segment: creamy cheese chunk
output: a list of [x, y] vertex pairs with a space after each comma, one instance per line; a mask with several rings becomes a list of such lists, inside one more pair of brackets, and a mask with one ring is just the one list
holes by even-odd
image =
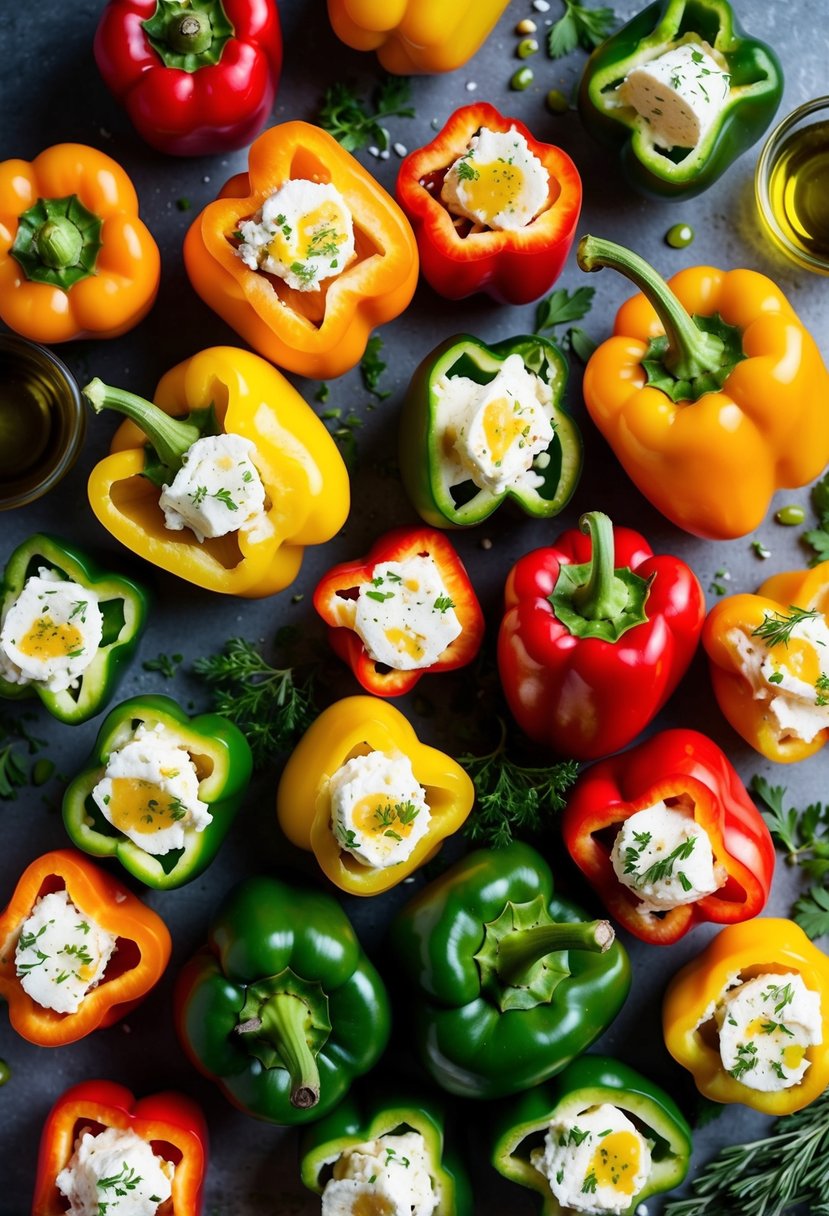
[[109, 1127], [97, 1134], [90, 1131], [82, 1132], [67, 1166], [56, 1177], [57, 1188], [68, 1202], [67, 1216], [133, 1216], [156, 1216], [160, 1206], [171, 1197], [174, 1165], [154, 1153], [150, 1144], [132, 1131]]
[[620, 1213], [627, 1210], [637, 1193], [641, 1191], [651, 1172], [651, 1146], [625, 1114], [612, 1104], [604, 1103], [574, 1115], [556, 1118], [550, 1122], [543, 1148], [532, 1150], [531, 1159], [532, 1166], [546, 1177], [554, 1197], [563, 1208], [582, 1213]]
[[469, 219], [485, 228], [500, 230], [516, 230], [526, 227], [544, 207], [548, 197], [549, 174], [540, 160], [531, 152], [524, 136], [512, 129], [505, 134], [482, 127], [477, 135], [472, 137], [466, 150], [450, 167], [445, 175], [440, 199], [453, 214]]
[[371, 582], [361, 586], [356, 600], [342, 602], [341, 613], [354, 612], [353, 626], [372, 660], [398, 670], [414, 670], [432, 666], [446, 649], [461, 633], [462, 627], [433, 558], [428, 555], [417, 555], [400, 562], [379, 563], [374, 569]]
[[780, 736], [792, 736], [809, 744], [821, 730], [829, 728], [829, 629], [825, 618], [817, 614], [805, 617], [793, 625], [786, 640], [770, 645], [761, 637], [738, 630], [729, 631], [728, 640], [737, 652], [742, 676], [752, 685], [754, 698], [768, 703], [768, 709]]
[[331, 184], [292, 178], [266, 199], [259, 215], [238, 225], [242, 243], [236, 251], [246, 265], [255, 270], [262, 270], [279, 277], [290, 287], [302, 292], [319, 291], [323, 280], [339, 275], [355, 255], [355, 247], [352, 215], [341, 193]]
[[391, 867], [408, 859], [417, 844], [428, 833], [431, 816], [424, 790], [415, 779], [410, 759], [404, 755], [389, 755], [380, 751], [352, 757], [329, 778], [327, 787], [331, 802], [331, 819], [332, 829], [341, 847], [364, 865], [381, 868]]
[[626, 819], [617, 834], [611, 852], [611, 861], [618, 880], [641, 900], [637, 911], [644, 913], [666, 910], [693, 902], [717, 890], [721, 882], [716, 873], [711, 843], [707, 833], [688, 812], [667, 806], [663, 800], [638, 812]]
[[90, 990], [98, 984], [116, 947], [116, 937], [102, 928], [71, 901], [66, 889], [46, 894], [36, 902], [30, 914], [22, 924], [15, 952], [16, 974], [24, 991], [40, 1006], [64, 1014], [75, 1013]]
[[321, 1216], [433, 1216], [440, 1200], [440, 1194], [434, 1189], [431, 1174], [431, 1165], [424, 1137], [418, 1131], [386, 1134], [344, 1152], [333, 1166], [333, 1177], [323, 1189]]
[[694, 148], [700, 143], [725, 106], [729, 95], [730, 77], [702, 44], [684, 43], [634, 68], [619, 87], [618, 94], [619, 101], [634, 108], [647, 123], [655, 143], [667, 149], [675, 147]]
[[176, 531], [189, 527], [201, 543], [206, 538], [220, 537], [235, 531], [251, 529], [260, 521], [265, 503], [264, 486], [255, 464], [256, 448], [250, 440], [234, 433], [200, 438], [186, 452], [181, 466], [170, 485], [164, 485], [159, 500], [166, 528]]
[[774, 974], [769, 972], [726, 990], [713, 1013], [719, 1032], [719, 1048], [723, 1067], [744, 1085], [759, 1092], [778, 1092], [799, 1084], [810, 1065], [806, 1057], [807, 1047], [820, 1045], [823, 1041], [820, 994], [807, 988], [801, 976], [796, 973]]
[[97, 593], [75, 582], [65, 580], [48, 568], [39, 568], [38, 574], [27, 579], [21, 593], [5, 612], [0, 630], [0, 675], [12, 684], [40, 683], [51, 692], [61, 692], [77, 686], [80, 677], [95, 658], [102, 638], [103, 624]]

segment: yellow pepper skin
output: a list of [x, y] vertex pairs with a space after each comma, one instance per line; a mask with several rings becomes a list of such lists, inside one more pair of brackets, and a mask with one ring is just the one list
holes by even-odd
[[[670, 981], [663, 1003], [663, 1031], [666, 1047], [676, 1061], [691, 1072], [698, 1090], [707, 1098], [722, 1103], [739, 1102], [769, 1115], [780, 1116], [802, 1109], [820, 1095], [829, 1083], [829, 959], [812, 943], [800, 927], [788, 919], [759, 918], [726, 927]], [[766, 1093], [751, 1089], [725, 1071], [716, 1042], [701, 1033], [699, 1024], [709, 1006], [718, 1000], [737, 973], [743, 982], [766, 973], [780, 974], [799, 973], [808, 989], [820, 994], [823, 1044], [805, 1049], [810, 1065], [802, 1081], [789, 1089]]]
[[[312, 851], [325, 875], [341, 889], [355, 895], [370, 896], [384, 892], [402, 881], [438, 852], [444, 839], [459, 829], [471, 811], [474, 800], [474, 786], [465, 771], [454, 759], [420, 741], [407, 719], [387, 701], [367, 696], [353, 696], [341, 700], [328, 707], [309, 728], [288, 760], [277, 791], [277, 816], [285, 836], [297, 847]], [[328, 779], [353, 756], [373, 751], [408, 756], [416, 781], [424, 787], [431, 816], [429, 832], [418, 842], [407, 861], [385, 868], [366, 866], [340, 847], [331, 826], [331, 801], [326, 787]]]
[[203, 588], [220, 593], [255, 598], [271, 595], [291, 583], [300, 569], [304, 546], [326, 542], [340, 529], [347, 518], [350, 500], [348, 474], [335, 443], [304, 399], [278, 371], [256, 355], [233, 347], [210, 347], [174, 367], [162, 377], [155, 394], [156, 404], [171, 416], [180, 417], [213, 404], [221, 431], [241, 435], [256, 444], [256, 463], [266, 490], [266, 522], [257, 529], [199, 542], [188, 527], [179, 533], [166, 528], [158, 503], [160, 489], [141, 474], [145, 464], [145, 433], [131, 420], [124, 421], [113, 437], [110, 454], [93, 468], [88, 484], [89, 501], [97, 518], [126, 547], [149, 562]]
[[[200, 296], [259, 353], [277, 365], [309, 378], [327, 379], [342, 375], [361, 361], [372, 329], [402, 313], [411, 301], [417, 283], [419, 264], [415, 236], [402, 210], [369, 173], [324, 130], [299, 120], [268, 128], [250, 147], [248, 173], [236, 175], [194, 221], [185, 238], [184, 260], [191, 283]], [[335, 277], [324, 281], [318, 291], [297, 292], [277, 278], [245, 266], [231, 242], [240, 222], [257, 214], [267, 198], [291, 179], [330, 182], [339, 190], [353, 217], [357, 257]]]
[[508, 5], [509, 0], [437, 0], [328, 0], [329, 19], [336, 34], [347, 45], [358, 50], [377, 50], [379, 62], [386, 71], [395, 74], [429, 74], [451, 71], [465, 64], [481, 46]]
[[[829, 739], [829, 728], [819, 731], [810, 743], [792, 734], [782, 733], [769, 708], [770, 699], [777, 693], [774, 684], [765, 683], [766, 696], [757, 697], [751, 683], [743, 673], [741, 660], [734, 641], [735, 632], [750, 636], [767, 621], [789, 616], [794, 607], [815, 614], [829, 628], [829, 561], [823, 561], [812, 569], [779, 573], [766, 580], [755, 594], [738, 594], [719, 601], [709, 613], [703, 628], [702, 641], [709, 658], [713, 690], [722, 712], [732, 726], [746, 741], [766, 758], [779, 763], [797, 762], [819, 751]], [[818, 649], [797, 647], [796, 640], [769, 645], [770, 657], [800, 674], [798, 678], [813, 684], [823, 675], [829, 675], [829, 654], [821, 670]], [[824, 694], [816, 688], [815, 703], [819, 705]], [[812, 669], [804, 668], [804, 660]]]

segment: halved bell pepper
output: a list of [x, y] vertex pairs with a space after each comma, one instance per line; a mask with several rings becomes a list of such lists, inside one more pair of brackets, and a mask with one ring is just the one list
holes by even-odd
[[[144, 695], [122, 702], [110, 712], [100, 727], [91, 758], [65, 791], [62, 809], [64, 824], [73, 843], [92, 856], [116, 858], [130, 874], [154, 889], [174, 889], [197, 877], [212, 862], [230, 828], [247, 789], [252, 769], [251, 750], [243, 734], [231, 721], [216, 714], [187, 715], [173, 699], [159, 695]], [[133, 740], [140, 726], [150, 731], [162, 726], [166, 737], [175, 736], [175, 744], [188, 753], [199, 777], [198, 798], [207, 805], [213, 821], [199, 831], [188, 825], [183, 848], [156, 855], [146, 850], [105, 818], [91, 796], [93, 788], [105, 776], [109, 759], [116, 751]], [[126, 779], [125, 785], [143, 787], [140, 798], [133, 802], [134, 787], [125, 794], [128, 802], [122, 820], [122, 828], [137, 831], [149, 797], [164, 798], [156, 785], [139, 779]], [[167, 797], [167, 813], [153, 817], [151, 831], [172, 825], [173, 801]]]
[[32, 1210], [32, 1216], [66, 1216], [66, 1199], [56, 1186], [57, 1176], [69, 1163], [80, 1135], [86, 1130], [96, 1135], [110, 1128], [131, 1132], [152, 1145], [153, 1152], [175, 1165], [168, 1216], [200, 1216], [203, 1204], [203, 1186], [208, 1154], [208, 1128], [202, 1111], [191, 1099], [179, 1093], [167, 1091], [138, 1099], [125, 1087], [106, 1080], [91, 1080], [76, 1085], [64, 1092], [54, 1104], [44, 1125], [41, 1138]]
[[[111, 454], [94, 466], [88, 482], [89, 501], [99, 521], [130, 550], [150, 562], [210, 591], [255, 598], [270, 595], [289, 585], [299, 572], [305, 546], [326, 542], [344, 524], [349, 508], [349, 477], [335, 443], [320, 420], [288, 381], [260, 357], [234, 347], [211, 347], [168, 370], [157, 385], [155, 405], [95, 380], [83, 390], [96, 412], [108, 408], [128, 416], [112, 439]], [[237, 434], [255, 443], [255, 462], [266, 491], [265, 521], [255, 528], [199, 542], [192, 530], [170, 531], [158, 504], [161, 483], [172, 480], [190, 446], [201, 436], [220, 433]]]
[[[337, 886], [350, 894], [367, 896], [381, 893], [400, 883], [438, 852], [445, 838], [459, 830], [469, 814], [474, 801], [474, 786], [463, 768], [447, 754], [421, 743], [407, 719], [390, 704], [373, 697], [353, 696], [333, 703], [315, 720], [287, 761], [277, 791], [277, 812], [281, 828], [289, 840], [299, 848], [312, 851], [326, 876]], [[416, 781], [424, 788], [431, 819], [428, 833], [418, 842], [405, 862], [383, 868], [363, 864], [342, 846], [334, 831], [328, 780], [352, 757], [374, 751], [408, 758]]]
[[[257, 351], [280, 366], [309, 378], [328, 379], [341, 375], [360, 362], [373, 329], [403, 312], [413, 297], [418, 275], [417, 248], [409, 223], [393, 200], [360, 163], [324, 130], [305, 122], [291, 121], [267, 129], [250, 148], [248, 173], [231, 178], [215, 201], [207, 205], [188, 230], [184, 245], [185, 266], [193, 286], [203, 300]], [[353, 218], [357, 257], [335, 277], [325, 280], [318, 291], [296, 291], [277, 277], [250, 268], [237, 256], [233, 243], [240, 223], [257, 215], [266, 199], [291, 179], [333, 184], [340, 192]]]
[[508, 4], [508, 0], [454, 0], [450, 6], [439, 0], [328, 0], [328, 15], [335, 33], [347, 45], [358, 50], [377, 50], [379, 62], [386, 71], [402, 75], [451, 71], [465, 64], [485, 41]]
[[[482, 291], [501, 302], [523, 305], [545, 294], [560, 275], [572, 244], [582, 202], [581, 180], [572, 159], [560, 148], [536, 140], [520, 120], [502, 116], [492, 105], [482, 102], [458, 108], [432, 142], [410, 153], [401, 163], [397, 184], [397, 199], [414, 227], [424, 279], [441, 295], [454, 301]], [[549, 175], [548, 197], [540, 212], [524, 228], [475, 231], [470, 220], [452, 215], [439, 197], [446, 171], [465, 153], [472, 138], [483, 128], [496, 132], [520, 134]]]
[[479, 850], [469, 854], [421, 891], [397, 915], [390, 931], [394, 954], [410, 987], [412, 1012], [421, 1057], [432, 1078], [447, 1091], [471, 1098], [498, 1098], [541, 1083], [562, 1070], [603, 1032], [619, 1011], [631, 986], [628, 957], [607, 921], [586, 922], [580, 908], [554, 894], [552, 876], [546, 863], [531, 846], [515, 841], [500, 851]]
[[[676, 1104], [664, 1090], [622, 1062], [602, 1055], [584, 1055], [574, 1061], [550, 1083], [533, 1089], [500, 1106], [495, 1117], [491, 1163], [505, 1178], [539, 1193], [543, 1199], [542, 1216], [566, 1216], [574, 1209], [560, 1205], [545, 1175], [531, 1163], [531, 1150], [539, 1148], [539, 1140], [556, 1120], [574, 1121], [592, 1107], [609, 1104], [630, 1118], [652, 1146], [651, 1170], [644, 1185], [635, 1193], [626, 1187], [622, 1171], [620, 1191], [629, 1201], [623, 1212], [630, 1213], [648, 1198], [680, 1185], [688, 1171], [692, 1148], [691, 1129]], [[610, 1181], [602, 1175], [601, 1157], [593, 1169], [602, 1185]]]
[[[722, 175], [734, 160], [759, 139], [772, 120], [783, 94], [783, 72], [777, 56], [767, 44], [745, 35], [727, 0], [656, 0], [608, 38], [591, 55], [581, 79], [578, 101], [580, 116], [588, 133], [620, 153], [623, 170], [630, 184], [646, 194], [686, 199], [703, 191]], [[668, 52], [689, 43], [700, 58], [702, 89], [706, 89], [703, 53], [711, 55], [726, 76], [727, 99], [694, 148], [664, 148], [647, 120], [618, 98], [618, 89], [629, 72]], [[673, 88], [682, 89], [682, 72]]]
[[713, 691], [723, 714], [745, 741], [767, 758], [779, 763], [793, 763], [817, 753], [829, 739], [829, 649], [829, 560], [810, 569], [780, 573], [764, 581], [755, 595], [746, 593], [727, 597], [715, 603], [705, 622], [701, 641], [708, 655]]
[[[663, 1030], [666, 1047], [676, 1061], [690, 1071], [698, 1090], [708, 1099], [723, 1103], [740, 1102], [766, 1114], [780, 1116], [801, 1109], [823, 1093], [829, 1083], [829, 959], [791, 919], [759, 918], [723, 929], [706, 948], [677, 973], [669, 983], [663, 1003]], [[805, 1049], [810, 1064], [802, 1080], [794, 1086], [771, 1093], [753, 1089], [725, 1070], [720, 1054], [712, 1015], [714, 1005], [738, 976], [741, 982], [766, 973], [779, 977], [784, 987], [787, 974], [799, 975], [808, 989], [820, 995], [823, 1044]]]
[[580, 268], [592, 272], [608, 265], [632, 280], [642, 293], [628, 300], [617, 312], [613, 336], [599, 346], [587, 363], [583, 392], [588, 411], [634, 484], [665, 517], [684, 530], [709, 539], [731, 539], [753, 531], [762, 521], [777, 488], [802, 486], [818, 477], [829, 460], [829, 377], [817, 346], [778, 287], [765, 276], [745, 268], [726, 272], [707, 266], [686, 268], [666, 282], [639, 256], [609, 241], [587, 236], [578, 244]]
[[133, 656], [145, 623], [148, 601], [147, 592], [135, 581], [100, 569], [83, 551], [53, 535], [37, 533], [19, 545], [8, 558], [3, 577], [0, 606], [0, 620], [4, 620], [9, 610], [23, 591], [27, 580], [43, 569], [95, 592], [103, 619], [103, 632], [95, 657], [79, 676], [77, 688], [53, 692], [41, 681], [15, 683], [0, 675], [0, 698], [16, 700], [37, 696], [48, 711], [60, 721], [70, 724], [81, 723], [98, 713], [109, 701], [125, 667]]
[[[110, 1026], [131, 1011], [160, 980], [171, 954], [171, 937], [162, 919], [126, 888], [74, 850], [56, 850], [35, 859], [24, 871], [0, 920], [0, 994], [8, 1003], [12, 1027], [29, 1042], [51, 1047], [73, 1043], [93, 1031]], [[99, 983], [89, 991], [75, 1013], [60, 1013], [37, 1003], [23, 990], [16, 971], [15, 954], [21, 928], [41, 896], [65, 889], [71, 902], [101, 927], [118, 938], [117, 947]]]
[[516, 721], [531, 739], [577, 759], [597, 758], [621, 749], [641, 732], [671, 695], [694, 656], [704, 617], [704, 595], [696, 577], [685, 563], [671, 556], [654, 554], [643, 537], [630, 529], [614, 527], [601, 511], [583, 515], [579, 529], [566, 530], [551, 547], [534, 550], [519, 560], [509, 574], [505, 589], [505, 611], [498, 639], [498, 665], [505, 696]]
[[[416, 510], [431, 527], [469, 527], [486, 520], [505, 499], [512, 499], [527, 514], [535, 518], [549, 518], [561, 512], [575, 491], [582, 465], [582, 441], [576, 422], [560, 405], [568, 374], [567, 362], [557, 345], [540, 336], [521, 336], [488, 345], [466, 334], [445, 340], [423, 360], [414, 373], [404, 401], [399, 430], [399, 462], [403, 483]], [[533, 460], [531, 469], [540, 484], [531, 486], [524, 475], [520, 484], [497, 492], [476, 483], [465, 467], [463, 480], [456, 480], [457, 460], [450, 459], [454, 438], [440, 422], [439, 407], [443, 378], [464, 377], [484, 386], [494, 380], [510, 355], [519, 355], [526, 370], [549, 386], [552, 396], [550, 410], [554, 434], [546, 450]], [[505, 396], [486, 405], [485, 430], [494, 433], [491, 445], [493, 455], [505, 434], [507, 447], [520, 435], [525, 419], [515, 413], [515, 400]]]
[[[662, 731], [625, 752], [595, 764], [581, 776], [571, 792], [561, 822], [563, 839], [571, 856], [601, 898], [609, 914], [639, 939], [658, 945], [672, 944], [697, 924], [710, 922], [731, 923], [757, 917], [768, 899], [775, 863], [774, 845], [766, 825], [728, 758], [712, 740], [694, 730], [681, 729]], [[692, 817], [708, 836], [721, 886], [711, 894], [663, 912], [641, 912], [641, 899], [618, 879], [610, 859], [613, 840], [624, 820], [662, 801], [690, 805]]]
[[390, 1006], [383, 982], [362, 949], [346, 915], [335, 898], [314, 889], [289, 885], [269, 877], [247, 879], [227, 897], [211, 922], [208, 945], [181, 970], [176, 987], [176, 1024], [183, 1048], [194, 1066], [216, 1082], [230, 1102], [253, 1116], [277, 1124], [301, 1124], [323, 1116], [345, 1096], [353, 1079], [371, 1069], [389, 1041]]

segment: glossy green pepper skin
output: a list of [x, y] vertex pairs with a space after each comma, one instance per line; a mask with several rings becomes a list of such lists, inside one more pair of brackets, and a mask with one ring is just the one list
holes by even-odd
[[566, 1216], [572, 1209], [562, 1207], [553, 1194], [546, 1177], [530, 1163], [530, 1150], [539, 1147], [551, 1121], [560, 1118], [574, 1118], [591, 1106], [609, 1103], [631, 1117], [645, 1137], [653, 1142], [651, 1171], [643, 1188], [633, 1196], [623, 1215], [634, 1212], [637, 1206], [652, 1196], [680, 1185], [688, 1171], [692, 1147], [691, 1130], [676, 1104], [662, 1089], [628, 1066], [612, 1058], [596, 1055], [585, 1055], [574, 1061], [549, 1084], [535, 1088], [500, 1106], [493, 1122], [492, 1164], [504, 1177], [539, 1193], [543, 1198], [542, 1216]]
[[[125, 701], [112, 709], [102, 724], [90, 759], [66, 790], [62, 809], [64, 824], [73, 843], [83, 851], [97, 857], [115, 857], [127, 871], [149, 887], [156, 889], [174, 889], [199, 876], [214, 858], [228, 832], [246, 792], [252, 771], [252, 756], [247, 740], [235, 725], [218, 714], [203, 714], [191, 719], [171, 697], [146, 694]], [[132, 740], [140, 724], [150, 730], [161, 725], [191, 757], [199, 776], [199, 799], [207, 804], [213, 819], [202, 831], [186, 828], [184, 847], [159, 856], [149, 853], [107, 821], [91, 797], [94, 786], [104, 777], [110, 755]]]
[[[557, 346], [545, 338], [533, 335], [512, 338], [490, 346], [469, 335], [460, 335], [444, 341], [424, 359], [412, 377], [402, 410], [399, 434], [399, 463], [404, 484], [414, 508], [429, 525], [444, 529], [469, 527], [486, 520], [506, 498], [513, 499], [526, 514], [536, 518], [549, 518], [559, 513], [570, 499], [576, 487], [582, 467], [582, 440], [575, 422], [560, 405], [568, 374], [567, 362]], [[451, 486], [445, 431], [439, 420], [438, 407], [439, 396], [438, 383], [445, 376], [466, 377], [484, 385], [494, 379], [509, 355], [519, 354], [527, 370], [549, 384], [552, 394], [552, 417], [555, 433], [546, 451], [546, 467], [533, 469], [543, 480], [539, 487], [508, 488], [499, 492], [477, 487], [471, 478]]]
[[130, 579], [101, 570], [87, 554], [56, 536], [40, 533], [32, 536], [15, 549], [7, 561], [0, 591], [0, 620], [23, 591], [27, 579], [45, 568], [97, 593], [103, 618], [103, 635], [94, 660], [80, 675], [78, 689], [53, 692], [37, 682], [21, 684], [13, 683], [0, 676], [0, 698], [18, 700], [37, 696], [54, 717], [67, 724], [82, 723], [99, 712], [112, 696], [123, 669], [132, 657], [146, 620], [149, 595], [139, 584]]
[[[656, 0], [599, 46], [590, 57], [580, 82], [578, 104], [582, 121], [589, 134], [620, 151], [623, 170], [632, 187], [650, 196], [687, 199], [707, 189], [739, 155], [754, 144], [770, 125], [783, 94], [782, 65], [769, 45], [745, 35], [726, 0]], [[614, 104], [614, 91], [631, 69], [685, 41], [691, 41], [690, 34], [709, 45], [726, 64], [730, 77], [728, 102], [697, 146], [681, 159], [657, 149], [646, 121], [630, 107]]]
[[414, 897], [399, 913], [392, 925], [393, 952], [415, 992], [414, 1017], [421, 1056], [434, 1081], [450, 1092], [473, 1098], [497, 1098], [536, 1085], [556, 1074], [593, 1042], [617, 1015], [630, 988], [630, 965], [625, 951], [606, 922], [585, 923], [580, 909], [554, 894], [551, 871], [539, 854], [529, 846], [517, 841], [501, 851], [479, 850], [468, 855]]
[[322, 1117], [345, 1096], [353, 1079], [373, 1067], [389, 1041], [390, 1007], [384, 984], [362, 949], [349, 920], [335, 898], [314, 889], [290, 885], [274, 878], [254, 877], [240, 884], [222, 904], [211, 926], [207, 946], [184, 967], [178, 979], [175, 998], [177, 1030], [185, 1051], [196, 1068], [216, 1081], [225, 1096], [241, 1110], [276, 1124], [300, 1124]]

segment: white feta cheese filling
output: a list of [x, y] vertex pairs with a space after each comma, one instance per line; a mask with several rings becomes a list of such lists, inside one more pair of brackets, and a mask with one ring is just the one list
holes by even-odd
[[713, 1013], [719, 1032], [719, 1049], [724, 1069], [747, 1087], [760, 1092], [776, 1092], [791, 1088], [801, 1082], [810, 1064], [805, 1050], [823, 1043], [820, 994], [807, 988], [801, 976], [796, 973], [767, 973], [726, 990]]
[[199, 780], [194, 763], [176, 735], [160, 724], [149, 730], [142, 722], [135, 732], [133, 738], [109, 755], [103, 777], [92, 790], [92, 798], [108, 822], [149, 854], [159, 856], [184, 847], [188, 831], [201, 832], [212, 820], [208, 805], [199, 799]]
[[791, 628], [785, 640], [768, 645], [762, 637], [736, 629], [729, 632], [727, 639], [737, 652], [741, 674], [752, 686], [754, 699], [766, 702], [780, 737], [791, 736], [810, 744], [821, 730], [829, 729], [829, 628], [823, 615], [817, 614], [798, 620]]
[[441, 200], [451, 213], [469, 219], [484, 228], [499, 230], [516, 230], [526, 227], [538, 214], [548, 201], [549, 173], [540, 160], [531, 152], [524, 136], [512, 128], [506, 134], [482, 127], [477, 135], [472, 137], [466, 150], [447, 170], [441, 190]]
[[16, 974], [24, 991], [40, 1006], [62, 1014], [73, 1014], [78, 1010], [84, 998], [102, 979], [108, 962], [116, 948], [116, 936], [106, 931], [73, 903], [65, 889], [45, 895], [37, 900], [30, 914], [21, 925], [15, 952]]
[[0, 676], [15, 684], [39, 683], [52, 692], [61, 692], [77, 686], [80, 677], [95, 658], [102, 638], [103, 622], [97, 594], [88, 588], [64, 579], [48, 568], [39, 568], [38, 574], [27, 579], [19, 596], [5, 610], [0, 628]]
[[716, 871], [711, 843], [707, 833], [694, 819], [691, 811], [670, 807], [662, 800], [652, 806], [637, 812], [625, 820], [617, 834], [611, 852], [611, 860], [617, 879], [640, 899], [637, 912], [646, 913], [666, 910], [694, 902], [718, 889], [723, 884]]
[[651, 1172], [651, 1144], [621, 1110], [609, 1103], [603, 1103], [576, 1114], [557, 1117], [550, 1122], [543, 1148], [532, 1150], [531, 1159], [532, 1166], [546, 1177], [554, 1197], [564, 1209], [582, 1213], [620, 1213], [628, 1209], [636, 1195], [642, 1190]]
[[321, 1216], [433, 1216], [440, 1201], [440, 1193], [435, 1189], [431, 1173], [431, 1164], [424, 1136], [417, 1132], [389, 1133], [345, 1151], [333, 1166], [333, 1177], [323, 1189]]
[[417, 555], [400, 562], [383, 562], [374, 567], [372, 581], [361, 586], [356, 600], [342, 601], [341, 615], [353, 614], [353, 628], [361, 639], [369, 656], [376, 662], [397, 670], [415, 670], [432, 666], [463, 630], [443, 582], [438, 567], [430, 555]]
[[236, 434], [223, 434], [201, 438], [194, 442], [185, 454], [180, 468], [170, 485], [164, 485], [159, 500], [166, 528], [176, 531], [189, 527], [200, 542], [241, 530], [250, 530], [260, 522], [265, 504], [265, 489], [255, 464], [256, 448], [250, 440]]
[[260, 213], [252, 219], [239, 224], [241, 243], [236, 252], [248, 267], [278, 276], [290, 287], [301, 292], [319, 291], [322, 281], [339, 275], [355, 256], [355, 245], [352, 215], [341, 193], [331, 184], [292, 178], [265, 200]]
[[90, 1131], [82, 1132], [67, 1166], [56, 1177], [57, 1188], [68, 1202], [67, 1216], [144, 1216], [155, 1216], [159, 1209], [171, 1196], [174, 1164], [156, 1155], [149, 1144], [133, 1131], [109, 1127], [97, 1134]]
[[724, 108], [729, 97], [730, 77], [703, 44], [683, 43], [638, 66], [631, 71], [618, 89], [618, 101], [634, 108], [648, 125], [655, 143], [667, 150], [675, 147], [694, 148], [699, 145]]
[[416, 781], [409, 756], [390, 755], [378, 750], [351, 758], [328, 779], [327, 788], [331, 803], [331, 827], [341, 847], [364, 865], [379, 868], [393, 867], [407, 860], [420, 840], [428, 833], [431, 815], [423, 787]]

